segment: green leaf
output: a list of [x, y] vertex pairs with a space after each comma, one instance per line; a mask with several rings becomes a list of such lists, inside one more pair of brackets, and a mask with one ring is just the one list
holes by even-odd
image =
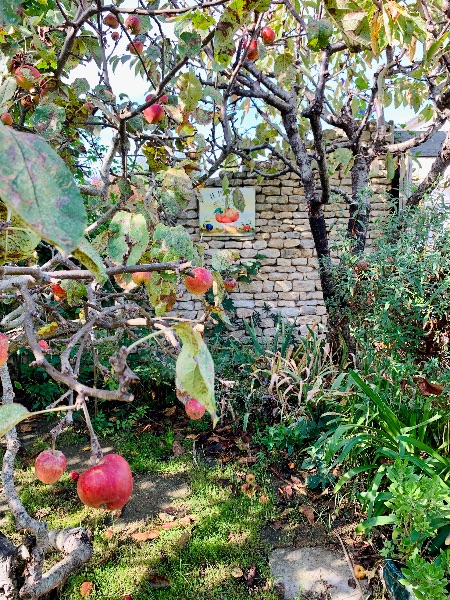
[[201, 45], [202, 39], [197, 33], [185, 31], [186, 32], [181, 33], [180, 38], [182, 42], [179, 47], [180, 54], [185, 55], [189, 57], [193, 57], [199, 54], [201, 49]]
[[177, 203], [184, 207], [195, 197], [195, 194], [192, 181], [183, 168], [170, 168], [164, 172], [162, 183], [163, 189], [173, 197]]
[[176, 361], [176, 385], [178, 389], [183, 391], [195, 398], [203, 405], [210, 414], [213, 422], [214, 427], [218, 420], [216, 412], [216, 406], [214, 394], [214, 364], [210, 353], [199, 332], [191, 328], [189, 324], [182, 323], [174, 326], [174, 329], [182, 341], [182, 349]]
[[180, 91], [179, 98], [183, 111], [189, 112], [195, 109], [203, 94], [203, 89], [200, 82], [192, 70], [188, 73], [185, 73], [180, 76], [177, 81], [177, 85]]
[[156, 316], [160, 316], [171, 310], [175, 303], [177, 298], [176, 294], [177, 290], [177, 276], [172, 273], [164, 273], [152, 272], [150, 282], [145, 283], [150, 303], [153, 305]]
[[90, 85], [86, 78], [77, 78], [70, 84], [70, 88], [73, 90], [77, 97], [84, 95], [90, 90]]
[[282, 74], [292, 66], [294, 61], [294, 56], [290, 51], [286, 51], [275, 58], [274, 65], [274, 75], [277, 77]]
[[182, 225], [174, 227], [169, 227], [159, 222], [153, 233], [153, 241], [151, 253], [151, 257], [162, 262], [168, 262], [182, 259], [186, 261], [198, 262], [198, 254], [189, 235]]
[[308, 47], [317, 51], [325, 48], [328, 44], [329, 40], [333, 33], [333, 26], [329, 20], [325, 19], [321, 19], [319, 20], [311, 20], [308, 22], [307, 31]]
[[22, 421], [28, 418], [32, 415], [25, 407], [19, 404], [15, 403], [11, 403], [0, 406], [0, 438], [6, 435], [6, 433], [16, 425]]
[[73, 251], [73, 255], [76, 259], [93, 273], [98, 281], [102, 283], [107, 279], [106, 271], [101, 256], [95, 247], [87, 240], [84, 237], [78, 247]]
[[8, 112], [9, 108], [10, 100], [12, 99], [17, 88], [17, 84], [14, 77], [7, 77], [2, 83], [0, 87], [0, 113]]
[[228, 249], [218, 249], [212, 254], [211, 265], [212, 269], [216, 271], [226, 271], [236, 261], [240, 254], [234, 250]]
[[41, 138], [33, 134], [18, 132], [1, 125], [0, 130], [0, 196], [5, 204], [26, 223], [29, 228], [42, 238], [58, 247], [65, 253], [70, 253], [77, 247], [83, 236], [87, 218], [82, 198], [71, 173], [56, 152]]
[[67, 293], [66, 299], [68, 303], [71, 307], [81, 304], [82, 300], [87, 297], [87, 291], [86, 286], [82, 283], [75, 280], [70, 280], [66, 279], [61, 281], [61, 286]]
[[[17, 262], [25, 259], [32, 255], [36, 247], [40, 241], [40, 237], [30, 230], [18, 216], [12, 214], [10, 226], [5, 229], [0, 229], [0, 264], [5, 264], [11, 262]], [[8, 216], [6, 206], [0, 202], [0, 220], [4, 222], [8, 221]]]
[[62, 129], [66, 116], [64, 108], [52, 103], [38, 106], [32, 116], [30, 121], [37, 133], [47, 140], [54, 138]]
[[108, 254], [115, 264], [122, 264], [127, 256], [125, 265], [136, 265], [140, 258], [145, 251], [149, 241], [149, 234], [145, 217], [139, 213], [133, 214], [123, 211], [118, 211], [114, 216], [109, 227], [110, 237], [108, 243]]
[[21, 7], [21, 0], [1, 0], [0, 5], [0, 26], [5, 26], [18, 24], [19, 20], [18, 12]]

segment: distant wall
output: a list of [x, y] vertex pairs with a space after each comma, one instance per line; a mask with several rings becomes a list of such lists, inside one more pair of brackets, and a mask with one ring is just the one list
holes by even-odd
[[[202, 238], [206, 256], [210, 255], [218, 249], [227, 248], [236, 249], [242, 258], [250, 259], [262, 253], [265, 257], [257, 277], [250, 283], [240, 283], [230, 295], [237, 309], [237, 316], [241, 318], [249, 317], [256, 311], [261, 312], [264, 305], [270, 306], [273, 310], [296, 322], [302, 332], [306, 331], [306, 326], [318, 323], [326, 324], [326, 314], [318, 271], [318, 263], [310, 230], [304, 193], [297, 175], [289, 174], [258, 184], [255, 177], [245, 171], [233, 174], [227, 173], [231, 187], [251, 186], [256, 188], [256, 231], [253, 238]], [[381, 167], [376, 177], [370, 179], [375, 193], [372, 202], [372, 221], [387, 214], [388, 208], [386, 201], [391, 182], [386, 179], [386, 173]], [[332, 240], [339, 228], [346, 228], [349, 214], [346, 204], [339, 197], [339, 202], [325, 206], [326, 219]], [[191, 318], [197, 317], [202, 306], [196, 298], [183, 293], [183, 299], [176, 304], [173, 312]], [[183, 224], [195, 240], [199, 240], [199, 226], [196, 203], [192, 203], [178, 221]], [[332, 185], [338, 186], [344, 191], [351, 193], [350, 175], [337, 170], [332, 179]], [[273, 321], [263, 315], [262, 322], [266, 335], [274, 334]], [[207, 187], [220, 187], [220, 177], [208, 182]], [[368, 247], [374, 242], [369, 227]], [[244, 333], [237, 330], [236, 337]], [[368, 136], [369, 132], [362, 134]]]

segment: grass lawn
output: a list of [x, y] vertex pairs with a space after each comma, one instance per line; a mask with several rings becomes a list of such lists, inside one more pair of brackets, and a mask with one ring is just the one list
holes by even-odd
[[[34, 479], [33, 460], [17, 471], [17, 480], [21, 485], [21, 496], [31, 515], [42, 519], [55, 528], [81, 526], [93, 533], [94, 555], [92, 561], [82, 570], [70, 578], [57, 596], [64, 600], [80, 599], [80, 585], [85, 581], [93, 581], [96, 590], [90, 597], [94, 599], [118, 600], [129, 594], [135, 600], [143, 599], [186, 600], [241, 600], [251, 595], [264, 600], [274, 600], [280, 597], [271, 580], [268, 565], [268, 548], [261, 538], [261, 531], [266, 524], [276, 518], [280, 511], [275, 505], [269, 478], [263, 464], [249, 466], [236, 463], [224, 466], [208, 465], [193, 452], [191, 440], [182, 441], [185, 452], [176, 457], [172, 453], [172, 438], [170, 434], [161, 436], [145, 433], [138, 437], [130, 436], [114, 439], [115, 449], [129, 461], [133, 473], [159, 478], [175, 476], [185, 479], [189, 487], [188, 495], [173, 502], [169, 512], [150, 517], [138, 526], [126, 525], [109, 512], [87, 508], [81, 504], [76, 493], [76, 486], [66, 473], [55, 486], [47, 486]], [[138, 541], [132, 538], [132, 533], [152, 531], [156, 538], [148, 541]], [[250, 473], [250, 485], [254, 474], [256, 488], [252, 484], [245, 494], [241, 488]], [[248, 574], [256, 565], [256, 577], [248, 584]], [[13, 523], [10, 517], [6, 535], [13, 533]], [[115, 533], [108, 539], [104, 536], [108, 528]], [[49, 556], [49, 564], [57, 557]], [[77, 438], [78, 447], [84, 443]], [[60, 438], [63, 449], [65, 440]], [[16, 542], [21, 538], [14, 534]]]

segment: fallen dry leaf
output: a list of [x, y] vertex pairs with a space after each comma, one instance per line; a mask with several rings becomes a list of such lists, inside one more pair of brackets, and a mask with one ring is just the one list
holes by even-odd
[[305, 516], [311, 526], [315, 525], [314, 524], [314, 512], [312, 508], [309, 506], [303, 505], [299, 507], [299, 511]]
[[172, 447], [172, 452], [175, 457], [177, 457], [186, 452], [184, 448], [178, 441], [174, 441]]
[[434, 395], [439, 396], [442, 392], [445, 387], [438, 384], [434, 384], [430, 382], [423, 378], [417, 378], [416, 382], [420, 393], [425, 396], [429, 396]]
[[278, 489], [278, 490], [285, 500], [288, 501], [292, 500], [293, 494], [293, 489], [292, 485], [288, 484], [286, 484]]
[[175, 406], [167, 408], [164, 412], [164, 415], [169, 417], [173, 415], [176, 411], [177, 407]]
[[361, 565], [358, 564], [354, 566], [354, 574], [355, 578], [360, 580], [361, 579], [365, 578], [366, 574], [364, 567]]
[[268, 495], [262, 494], [259, 499], [259, 502], [263, 504], [266, 504], [270, 502], [270, 499]]
[[191, 538], [191, 534], [188, 530], [188, 532], [184, 532], [178, 539], [176, 542], [176, 546], [180, 549], [185, 548], [189, 543]]
[[160, 530], [156, 529], [155, 529], [147, 531], [135, 533], [130, 535], [130, 537], [136, 541], [141, 542], [156, 539], [160, 534]]
[[158, 515], [159, 519], [163, 522], [172, 522], [175, 520], [175, 516], [169, 513], [165, 512], [162, 512], [158, 513]]
[[238, 578], [242, 577], [244, 573], [243, 573], [242, 569], [238, 567], [234, 567], [231, 572], [231, 574], [234, 578]]

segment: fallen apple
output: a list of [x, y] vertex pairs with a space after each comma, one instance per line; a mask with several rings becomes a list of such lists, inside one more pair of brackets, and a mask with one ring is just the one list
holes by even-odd
[[77, 493], [82, 503], [93, 508], [104, 508], [110, 510], [115, 510], [122, 509], [129, 499], [131, 495], [133, 487], [133, 481], [130, 467], [127, 461], [121, 456], [117, 454], [108, 454], [96, 464], [81, 474], [77, 482]]
[[136, 35], [140, 33], [142, 28], [141, 22], [139, 18], [134, 15], [130, 15], [126, 18], [125, 22], [125, 26], [132, 34]]
[[193, 420], [197, 420], [203, 417], [206, 410], [205, 406], [201, 404], [198, 400], [194, 398], [190, 398], [186, 403], [185, 410], [188, 416]]
[[149, 283], [151, 279], [152, 274], [149, 272], [134, 272], [132, 275], [132, 280], [135, 284], [139, 285], [142, 283]]
[[146, 120], [149, 124], [154, 124], [162, 121], [165, 115], [164, 110], [161, 104], [156, 103], [144, 109], [143, 113]]
[[189, 292], [195, 295], [202, 295], [212, 286], [213, 282], [213, 276], [211, 272], [207, 269], [202, 267], [198, 267], [193, 269], [194, 277], [190, 276], [186, 277], [185, 281], [185, 285]]
[[70, 472], [69, 477], [71, 479], [75, 482], [79, 479], [79, 473], [75, 471], [71, 471], [73, 472]]
[[37, 457], [35, 463], [35, 475], [38, 480], [46, 484], [51, 484], [57, 482], [63, 474], [66, 468], [66, 458], [64, 454], [57, 450], [48, 449], [41, 452]]
[[80, 596], [85, 597], [92, 594], [93, 593], [95, 588], [94, 583], [89, 581], [86, 581], [81, 584], [80, 589]]

